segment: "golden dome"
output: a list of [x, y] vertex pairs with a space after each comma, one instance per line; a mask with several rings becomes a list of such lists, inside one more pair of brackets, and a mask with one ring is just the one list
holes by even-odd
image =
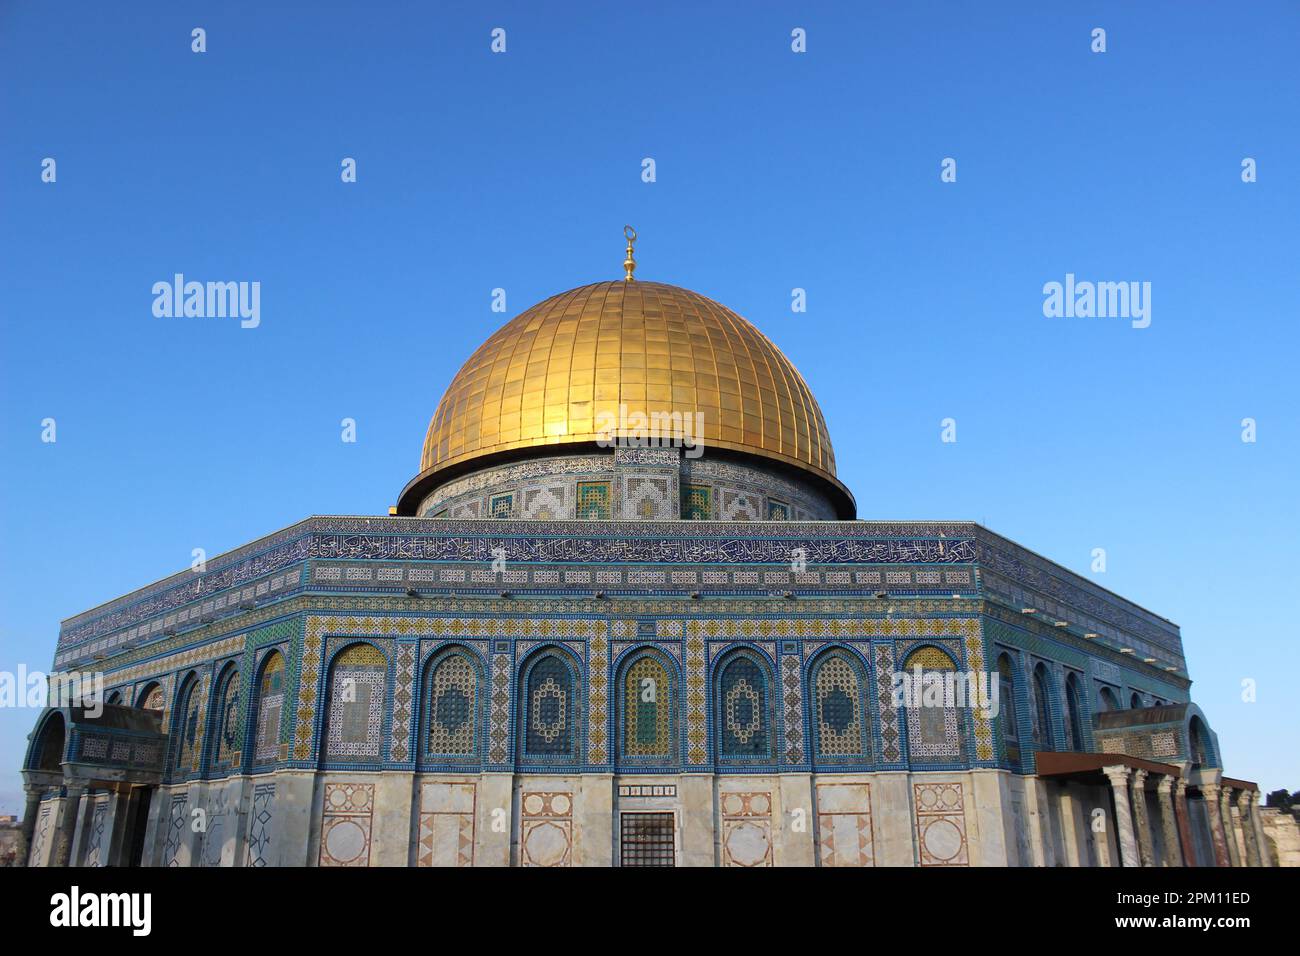
[[605, 437], [599, 424], [623, 414], [702, 416], [703, 434], [696, 436], [706, 450], [719, 448], [763, 457], [817, 475], [847, 494], [835, 477], [835, 460], [824, 418], [807, 384], [777, 347], [744, 318], [709, 298], [679, 287], [644, 281], [606, 281], [583, 286], [546, 299], [505, 324], [475, 351], [453, 379], [434, 414], [424, 443], [420, 479], [451, 470], [461, 473], [466, 462], [520, 449], [551, 451], [551, 446], [590, 445]]

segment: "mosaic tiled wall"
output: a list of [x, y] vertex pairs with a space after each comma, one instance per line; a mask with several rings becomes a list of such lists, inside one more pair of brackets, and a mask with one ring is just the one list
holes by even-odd
[[[363, 640], [383, 648], [384, 665], [377, 672], [374, 746], [365, 754], [352, 754], [358, 769], [508, 769], [520, 765], [521, 751], [515, 733], [518, 671], [532, 650], [549, 641], [566, 645], [581, 671], [573, 702], [583, 716], [579, 740], [566, 765], [589, 771], [608, 771], [619, 760], [618, 713], [614, 700], [615, 660], [632, 647], [655, 645], [680, 663], [672, 728], [678, 742], [670, 759], [622, 761], [621, 768], [643, 772], [709, 771], [718, 766], [710, 676], [719, 654], [732, 646], [760, 649], [772, 663], [770, 697], [773, 756], [743, 762], [745, 771], [887, 769], [925, 765], [935, 769], [1009, 765], [997, 748], [993, 724], [979, 707], [955, 712], [957, 746], [940, 752], [908, 745], [919, 736], [916, 723], [892, 701], [892, 674], [912, 649], [928, 644], [943, 647], [961, 670], [985, 671], [989, 651], [975, 602], [912, 599], [906, 609], [922, 616], [897, 616], [892, 611], [861, 616], [871, 603], [851, 600], [819, 601], [816, 616], [770, 616], [771, 602], [739, 599], [687, 603], [685, 621], [681, 601], [646, 601], [633, 605], [601, 600], [461, 599], [429, 598], [418, 601], [351, 596], [315, 599], [342, 609], [364, 606], [391, 607], [386, 613], [313, 613], [277, 621], [207, 645], [226, 656], [203, 664], [201, 648], [170, 652], [127, 668], [142, 675], [128, 690], [141, 691], [155, 667], [197, 660], [210, 674], [225, 660], [236, 660], [242, 674], [256, 674], [263, 655], [273, 649], [289, 657], [280, 752], [251, 764], [257, 768], [339, 766], [341, 750], [322, 753], [319, 742], [329, 736], [328, 709], [323, 706], [330, 657], [347, 644]], [[416, 751], [428, 702], [420, 699], [429, 651], [448, 641], [472, 648], [483, 662], [483, 710], [475, 709], [473, 737], [483, 743], [468, 760], [424, 758]], [[808, 691], [815, 659], [833, 645], [842, 647], [857, 661], [866, 748], [854, 755], [838, 743], [824, 753], [816, 750], [819, 728], [812, 715], [820, 699]], [[1057, 647], [1045, 637], [1010, 631], [1003, 622], [993, 621], [994, 632], [1052, 653]], [[251, 699], [241, 710], [245, 747], [251, 748], [260, 711]], [[238, 767], [216, 764], [207, 748], [205, 762], [191, 774], [210, 778], [240, 771]], [[624, 606], [660, 612], [640, 621], [608, 616]], [[205, 714], [204, 734], [213, 732], [218, 712]], [[1055, 687], [1068, 671], [1051, 660]], [[1090, 659], [1076, 652], [1061, 655], [1088, 664]], [[167, 682], [189, 669], [158, 675]], [[1032, 773], [1031, 761], [1012, 768]], [[789, 610], [812, 611], [811, 601]]]
[[[795, 507], [789, 523], [769, 523], [761, 537], [742, 540], [745, 526], [710, 528], [706, 536], [691, 522], [642, 522], [657, 541], [627, 537], [614, 525], [570, 542], [564, 559], [603, 563], [630, 561], [740, 563], [789, 560], [791, 549], [806, 551], [810, 565], [827, 562], [978, 563], [986, 591], [1013, 607], [1036, 607], [1040, 614], [1098, 634], [1098, 641], [1112, 651], [1126, 645], [1176, 671], [1184, 666], [1177, 628], [1140, 608], [978, 526], [957, 523], [853, 522], [817, 525], [803, 524]], [[264, 602], [290, 599], [303, 591], [303, 562], [323, 559], [492, 561], [489, 551], [503, 544], [509, 561], [554, 560], [557, 556], [552, 539], [533, 537], [546, 529], [515, 526], [503, 541], [486, 538], [501, 533], [498, 523], [471, 518], [452, 530], [441, 520], [328, 517], [313, 518], [210, 561], [202, 572], [184, 572], [68, 620], [61, 629], [57, 667], [91, 661], [96, 654], [109, 654], [115, 668], [157, 657], [165, 647], [193, 645], [194, 638], [173, 633], [202, 630], [229, 617], [244, 616]], [[1186, 688], [1186, 678], [1180, 673], [1172, 686]], [[1178, 696], [1142, 688], [1165, 699]]]
[[[618, 716], [613, 706], [614, 656], [638, 646], [657, 646], [681, 662], [683, 686], [672, 691], [680, 719], [675, 721], [684, 756], [660, 762], [637, 760], [639, 770], [678, 768], [709, 770], [719, 758], [712, 745], [709, 676], [718, 655], [730, 647], [758, 649], [776, 663], [765, 692], [771, 711], [772, 756], [743, 761], [758, 768], [811, 768], [815, 760], [809, 730], [807, 683], [814, 656], [830, 640], [839, 642], [861, 665], [853, 674], [861, 704], [860, 752], [842, 760], [820, 759], [821, 764], [867, 765], [878, 769], [906, 766], [905, 724], [890, 695], [894, 660], [927, 641], [944, 645], [964, 668], [973, 649], [977, 657], [983, 654], [976, 617], [894, 618], [777, 618], [713, 617], [703, 620], [655, 619], [640, 640], [611, 640], [610, 634], [635, 634], [636, 623], [588, 618], [436, 618], [378, 615], [311, 615], [306, 622], [303, 641], [304, 672], [297, 685], [291, 766], [314, 766], [317, 760], [334, 761], [336, 749], [322, 755], [316, 737], [331, 730], [318, 706], [327, 685], [326, 663], [338, 649], [361, 640], [385, 648], [384, 659], [393, 659], [386, 682], [376, 683], [378, 711], [372, 717], [386, 751], [367, 757], [367, 769], [416, 765], [415, 740], [425, 704], [418, 701], [420, 673], [429, 651], [418, 652], [414, 642], [423, 638], [431, 649], [445, 639], [478, 646], [485, 664], [483, 723], [475, 725], [485, 744], [477, 765], [513, 767], [523, 756], [514, 734], [517, 669], [526, 665], [534, 649], [557, 639], [571, 652], [583, 683], [572, 702], [574, 721], [581, 721], [580, 745], [565, 764], [596, 770], [614, 765]], [[979, 766], [995, 764], [992, 729], [982, 712], [959, 717], [974, 727], [971, 761]], [[965, 765], [960, 747], [940, 762], [945, 766]], [[321, 644], [327, 634], [331, 650], [326, 655]], [[444, 766], [432, 757], [428, 770]]]
[[493, 467], [453, 480], [425, 497], [418, 510], [423, 517], [439, 516], [459, 520], [480, 518], [571, 519], [675, 520], [679, 518], [737, 521], [830, 520], [836, 511], [825, 497], [809, 485], [796, 483], [761, 467], [705, 458], [687, 460], [676, 450], [619, 449], [604, 455], [544, 458]]

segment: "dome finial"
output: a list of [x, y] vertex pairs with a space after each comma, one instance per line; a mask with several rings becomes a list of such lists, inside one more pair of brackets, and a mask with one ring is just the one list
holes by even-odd
[[627, 240], [626, 257], [623, 264], [625, 269], [625, 281], [630, 282], [635, 280], [633, 274], [636, 268], [636, 263], [634, 259], [634, 244], [637, 237], [636, 230], [629, 225], [625, 225], [624, 229], [624, 233]]

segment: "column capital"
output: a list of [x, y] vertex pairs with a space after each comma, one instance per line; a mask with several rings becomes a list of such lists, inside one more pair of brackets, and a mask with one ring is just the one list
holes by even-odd
[[1112, 765], [1110, 766], [1105, 766], [1101, 769], [1113, 786], [1117, 787], [1126, 785], [1130, 775], [1130, 769], [1122, 765]]
[[1161, 795], [1170, 795], [1177, 779], [1167, 774], [1161, 774], [1157, 776], [1156, 786], [1157, 792]]
[[1143, 785], [1145, 780], [1148, 775], [1148, 771], [1138, 768], [1132, 769], [1132, 780], [1134, 788], [1138, 788]]
[[1255, 792], [1245, 789], [1238, 791], [1237, 801], [1239, 808], [1249, 808], [1253, 807], [1256, 801]]

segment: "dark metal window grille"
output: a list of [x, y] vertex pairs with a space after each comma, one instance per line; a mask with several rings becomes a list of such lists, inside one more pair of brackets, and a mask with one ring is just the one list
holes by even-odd
[[674, 836], [674, 814], [670, 812], [651, 813], [621, 813], [621, 865], [627, 867], [675, 867]]

